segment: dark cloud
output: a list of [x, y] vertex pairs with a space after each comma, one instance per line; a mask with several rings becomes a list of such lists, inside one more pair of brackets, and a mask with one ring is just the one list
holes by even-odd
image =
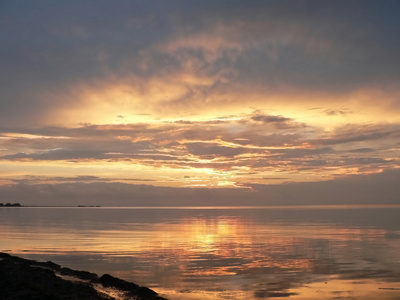
[[351, 158], [346, 158], [342, 160], [340, 160], [340, 162], [346, 165], [354, 165], [359, 166], [357, 165], [372, 164], [382, 164], [380, 165], [388, 164], [393, 162], [394, 161], [390, 159], [386, 159], [375, 157], [355, 157]]
[[[354, 92], [366, 86], [386, 90], [397, 86], [400, 74], [398, 66], [400, 50], [398, 13], [400, 4], [396, 1], [350, 1], [321, 2], [317, 1], [217, 1], [203, 1], [199, 3], [183, 1], [119, 1], [113, 5], [106, 1], [69, 1], [60, 3], [51, 1], [2, 1], [0, 12], [2, 46], [0, 52], [1, 60], [0, 113], [2, 122], [41, 123], [58, 110], [79, 106], [81, 87], [97, 88], [105, 84], [122, 82], [145, 94], [150, 88], [152, 80], [163, 81], [167, 86], [171, 80], [181, 83], [182, 93], [162, 100], [164, 107], [156, 106], [158, 111], [183, 109], [194, 106], [237, 102], [230, 96], [230, 92], [245, 95], [253, 91], [267, 96], [287, 91], [311, 93], [315, 91], [334, 93]], [[399, 104], [397, 99], [390, 103], [398, 110]]]
[[372, 152], [375, 150], [372, 148], [359, 148], [351, 150], [348, 152], [354, 153], [352, 152], [357, 153], [367, 153]]
[[17, 184], [31, 184], [35, 185], [40, 184], [58, 184], [67, 182], [71, 182], [75, 183], [78, 182], [82, 183], [101, 182], [153, 182], [155, 179], [142, 178], [144, 179], [138, 178], [112, 178], [102, 177], [90, 175], [85, 175], [69, 177], [65, 177], [57, 176], [53, 177], [43, 176], [35, 176], [30, 175], [22, 177], [24, 179], [11, 178], [7, 180]]
[[383, 203], [388, 204], [393, 203], [397, 203], [400, 195], [400, 188], [396, 182], [400, 179], [400, 172], [398, 168], [381, 173], [361, 176], [359, 175], [348, 176], [335, 180], [319, 182], [299, 183], [289, 183], [271, 186], [265, 185], [251, 185], [256, 191], [264, 194], [270, 199], [274, 199], [274, 203], [289, 204], [346, 204], [366, 204]]
[[261, 115], [256, 115], [251, 118], [251, 119], [255, 121], [258, 121], [266, 123], [285, 123], [290, 120], [291, 120], [290, 118], [286, 118], [281, 116]]
[[346, 110], [338, 110], [326, 109], [328, 110], [324, 110], [324, 113], [328, 115], [329, 116], [334, 116], [339, 115], [343, 116], [347, 114], [351, 114], [353, 112]]
[[301, 148], [295, 149], [287, 149], [271, 150], [269, 151], [275, 155], [273, 156], [275, 156], [288, 159], [289, 158], [309, 157], [333, 153], [335, 152], [332, 148], [328, 147], [321, 147], [319, 148], [305, 149]]
[[396, 138], [400, 137], [400, 129], [397, 124], [393, 125], [369, 125], [348, 124], [348, 125], [338, 128], [333, 132], [333, 134], [325, 138], [318, 139], [310, 141], [311, 143], [319, 145], [331, 145], [349, 143], [356, 142], [371, 141], [383, 139]]
[[0, 186], [0, 198], [5, 199], [12, 199], [23, 204], [60, 205], [115, 205], [138, 206], [191, 206], [195, 203], [200, 206], [253, 205], [276, 205], [361, 204], [399, 204], [400, 194], [400, 187], [398, 183], [400, 179], [400, 171], [399, 169], [366, 176], [350, 176], [335, 180], [320, 182], [298, 183], [290, 183], [275, 185], [263, 185], [249, 184], [243, 188], [223, 188], [215, 189], [159, 187], [153, 186], [122, 183], [98, 182], [90, 182], [61, 183], [53, 185], [47, 184], [30, 184], [22, 180], [18, 183], [6, 186]]
[[185, 145], [188, 150], [188, 152], [194, 155], [197, 155], [201, 157], [205, 156], [210, 158], [211, 159], [220, 156], [234, 157], [235, 156], [243, 153], [250, 152], [252, 152], [245, 148], [227, 147], [221, 146], [217, 144], [201, 143], [187, 143]]
[[282, 117], [284, 116], [271, 115], [265, 114], [259, 111], [256, 111], [251, 118], [252, 121], [259, 122], [267, 125], [271, 125], [278, 129], [282, 129], [299, 128], [306, 127], [306, 125], [298, 122], [295, 122], [292, 118]]
[[28, 154], [26, 153], [18, 153], [11, 155], [6, 155], [0, 158], [0, 159], [11, 160], [22, 160], [26, 159], [39, 160], [79, 160], [88, 159], [93, 160], [98, 159], [105, 158], [105, 155], [101, 151], [89, 150], [78, 149], [74, 150], [68, 149], [56, 149], [52, 150]]

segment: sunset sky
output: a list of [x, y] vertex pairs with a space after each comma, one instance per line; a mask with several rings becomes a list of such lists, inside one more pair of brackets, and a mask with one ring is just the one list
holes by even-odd
[[0, 4], [0, 202], [20, 202], [24, 204], [179, 205], [246, 205], [293, 204], [400, 203], [400, 1], [284, 1], [101, 1], [34, 1], [2, 0]]

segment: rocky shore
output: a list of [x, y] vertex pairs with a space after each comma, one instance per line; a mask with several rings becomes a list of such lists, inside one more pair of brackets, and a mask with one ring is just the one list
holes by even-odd
[[0, 291], [1, 299], [6, 300], [73, 300], [166, 300], [151, 289], [105, 274], [100, 277], [96, 274], [84, 271], [78, 271], [62, 267], [52, 262], [38, 262], [17, 257], [4, 253], [0, 253]]

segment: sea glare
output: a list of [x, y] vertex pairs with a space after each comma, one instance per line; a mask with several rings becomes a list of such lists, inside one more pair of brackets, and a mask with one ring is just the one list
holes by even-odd
[[400, 299], [400, 206], [300, 206], [294, 207], [132, 208], [116, 207], [112, 208], [94, 207], [59, 208], [51, 207], [0, 207], [0, 251], [27, 258], [43, 261], [52, 261], [66, 267], [94, 272], [100, 275], [107, 273], [151, 288], [168, 299], [288, 299], [292, 300], [335, 299]]

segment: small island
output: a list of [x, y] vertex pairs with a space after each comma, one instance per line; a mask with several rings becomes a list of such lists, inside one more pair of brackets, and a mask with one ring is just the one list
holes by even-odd
[[0, 207], [20, 207], [23, 206], [19, 203], [5, 203], [7, 204], [0, 203]]

